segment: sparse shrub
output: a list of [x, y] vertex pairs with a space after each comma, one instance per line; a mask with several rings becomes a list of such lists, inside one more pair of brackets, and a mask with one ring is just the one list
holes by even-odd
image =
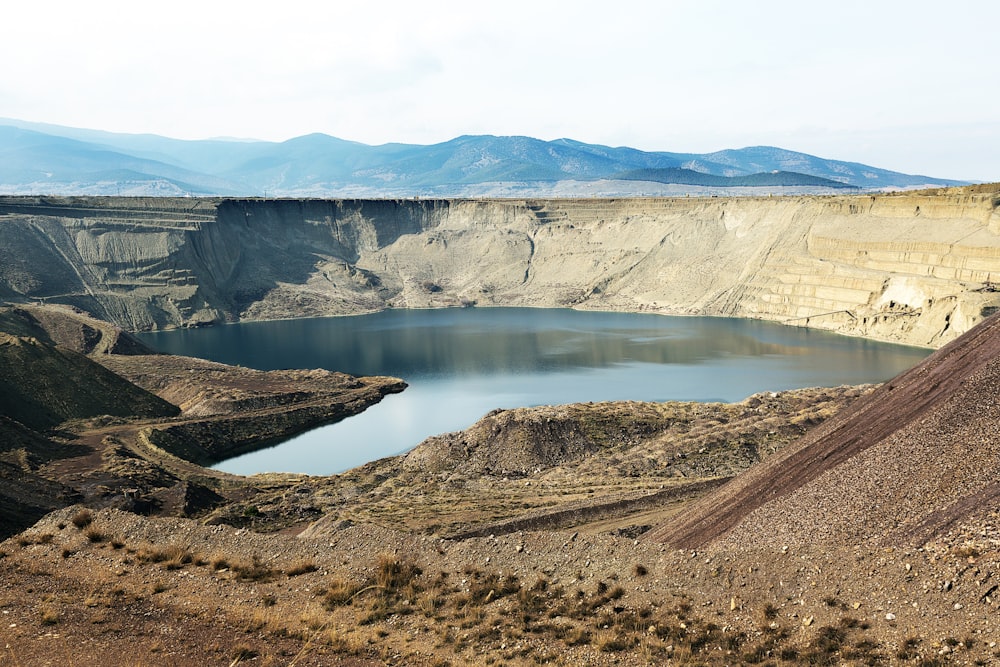
[[885, 664], [885, 659], [878, 651], [879, 646], [876, 642], [865, 639], [856, 643], [853, 647], [842, 652], [841, 656], [844, 660], [851, 661], [858, 664], [871, 665]]
[[83, 509], [74, 514], [70, 521], [79, 529], [82, 529], [90, 525], [93, 520], [93, 516], [89, 509]]
[[529, 612], [537, 612], [542, 610], [545, 605], [546, 593], [549, 587], [549, 583], [544, 577], [539, 577], [531, 587], [527, 588], [521, 588], [518, 592], [517, 596], [523, 610]]
[[209, 563], [213, 570], [217, 571], [229, 569], [230, 565], [229, 561], [225, 556], [218, 554], [211, 556]]
[[125, 547], [125, 542], [121, 538], [117, 537], [110, 538], [110, 545], [113, 549], [117, 550], [121, 549]]
[[921, 641], [920, 637], [912, 636], [903, 640], [902, 644], [896, 654], [896, 658], [901, 661], [906, 661], [911, 660], [917, 657], [917, 647]]
[[769, 602], [765, 604], [762, 610], [762, 614], [764, 619], [768, 620], [772, 620], [776, 618], [779, 611], [778, 607], [773, 604]]
[[741, 658], [743, 663], [750, 664], [758, 664], [764, 661], [767, 656], [767, 648], [763, 645], [757, 645], [742, 654]]
[[54, 625], [58, 623], [60, 619], [58, 612], [53, 608], [46, 605], [41, 608], [40, 612], [41, 616], [40, 620], [43, 625]]
[[799, 657], [799, 651], [792, 647], [787, 647], [782, 649], [779, 653], [780, 659], [786, 661], [790, 662], [794, 662], [798, 661]]
[[575, 627], [567, 634], [564, 640], [568, 646], [577, 646], [589, 644], [591, 641], [592, 636], [589, 630], [583, 627]]
[[338, 653], [345, 653], [349, 654], [358, 652], [359, 648], [355, 641], [350, 638], [344, 633], [337, 629], [331, 629], [326, 631], [325, 636], [325, 641], [328, 646]]
[[268, 626], [269, 620], [265, 614], [259, 610], [254, 612], [251, 618], [247, 619], [243, 629], [244, 632], [248, 634], [261, 631]]
[[809, 652], [802, 654], [803, 660], [810, 664], [832, 664], [832, 657], [841, 649], [846, 637], [846, 632], [841, 628], [830, 626], [821, 626], [817, 631], [815, 639], [810, 644]]
[[147, 542], [139, 545], [134, 551], [137, 560], [144, 563], [153, 562], [162, 562], [165, 558], [163, 555], [163, 550], [155, 545]]
[[89, 541], [96, 544], [106, 541], [108, 537], [105, 533], [92, 525], [86, 529], [84, 534]]
[[193, 556], [191, 552], [184, 547], [176, 546], [170, 546], [165, 549], [163, 553], [164, 559], [164, 568], [168, 570], [174, 570], [183, 568], [184, 566], [193, 562]]
[[421, 573], [420, 568], [411, 560], [402, 560], [392, 555], [384, 555], [379, 558], [376, 569], [376, 576], [375, 583], [387, 591], [396, 591], [408, 584]]
[[600, 636], [595, 643], [596, 647], [603, 652], [617, 652], [624, 651], [630, 648], [634, 643], [627, 638], [615, 633], [605, 633]]
[[639, 577], [643, 577], [648, 574], [648, 570], [645, 565], [639, 564], [634, 565], [634, 574]]
[[495, 573], [491, 573], [484, 576], [481, 571], [475, 571], [470, 574], [472, 580], [469, 584], [469, 589], [466, 603], [488, 604], [502, 597], [516, 593], [521, 590], [521, 586], [516, 575], [509, 573], [502, 575]]
[[50, 544], [54, 538], [54, 535], [50, 533], [25, 533], [18, 536], [16, 542], [19, 546], [24, 547], [32, 545]]
[[195, 562], [196, 557], [188, 548], [178, 545], [171, 545], [160, 547], [147, 543], [141, 545], [133, 552], [138, 561], [146, 563], [162, 563], [167, 570], [181, 569], [186, 565]]
[[240, 581], [248, 581], [263, 582], [272, 580], [277, 574], [275, 570], [261, 563], [258, 556], [254, 555], [249, 563], [244, 561], [232, 564], [231, 569]]
[[311, 560], [304, 560], [306, 561], [301, 561], [294, 564], [286, 571], [286, 576], [291, 577], [298, 576], [304, 574], [314, 572], [318, 570], [318, 566]]
[[327, 610], [331, 610], [339, 606], [349, 605], [353, 597], [361, 590], [361, 586], [343, 579], [338, 578], [331, 581], [323, 595], [323, 599], [324, 605]]
[[277, 597], [273, 594], [268, 594], [262, 595], [261, 601], [264, 607], [270, 607], [274, 606], [277, 602]]

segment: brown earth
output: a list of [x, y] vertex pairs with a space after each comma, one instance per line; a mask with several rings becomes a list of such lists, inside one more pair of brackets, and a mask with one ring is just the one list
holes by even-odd
[[1000, 389], [1000, 317], [995, 316], [890, 381], [771, 460], [744, 475], [687, 510], [683, 515], [650, 536], [683, 548], [698, 548], [733, 531], [729, 541], [745, 545], [755, 530], [773, 539], [776, 526], [795, 529], [782, 536], [786, 543], [814, 542], [829, 539], [840, 544], [871, 540], [893, 544], [923, 541], [995, 504], [997, 492], [993, 471], [1000, 460], [1000, 410], [996, 398]]
[[[205, 470], [141, 442], [145, 424], [83, 423], [81, 432], [104, 443], [104, 453], [137, 479], [174, 476], [178, 493], [167, 505], [200, 518], [145, 517], [112, 509], [62, 508], [0, 545], [0, 664], [88, 664], [116, 659], [125, 664], [621, 664], [992, 664], [998, 660], [1000, 561], [996, 483], [1000, 320], [996, 316], [903, 375], [878, 388], [819, 389], [758, 395], [736, 404], [593, 404], [492, 412], [466, 431], [431, 438], [404, 457], [387, 458], [334, 477], [256, 476], [213, 487]], [[240, 392], [240, 370], [167, 360], [160, 375], [153, 357], [137, 356], [130, 376], [143, 386], [192, 398], [188, 408], [214, 414], [174, 418], [180, 429], [195, 421], [238, 419], [245, 400], [283, 406], [279, 382], [256, 398]], [[219, 493], [206, 510], [201, 488]]]
[[197, 514], [215, 505], [250, 497], [267, 484], [250, 484], [243, 478], [206, 469], [202, 465], [272, 443], [320, 424], [332, 422], [356, 413], [406, 386], [400, 379], [379, 377], [360, 378], [321, 370], [264, 372], [181, 357], [154, 355], [118, 329], [66, 307], [29, 307], [0, 310], [0, 326], [14, 333], [0, 333], [0, 436], [0, 474], [5, 482], [0, 491], [3, 500], [1, 535], [7, 536], [30, 525], [47, 511], [79, 501], [95, 507], [113, 506], [157, 514]]

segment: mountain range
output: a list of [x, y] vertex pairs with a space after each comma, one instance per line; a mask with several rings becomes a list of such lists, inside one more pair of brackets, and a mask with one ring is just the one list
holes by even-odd
[[884, 190], [959, 185], [965, 182], [899, 173], [857, 163], [831, 160], [774, 147], [760, 146], [701, 154], [644, 151], [627, 147], [609, 147], [565, 139], [546, 141], [524, 136], [461, 136], [439, 144], [423, 145], [395, 143], [373, 146], [320, 134], [305, 135], [282, 142], [213, 139], [190, 141], [151, 135], [133, 135], [0, 119], [0, 192], [5, 194], [356, 197], [469, 196], [650, 195], [819, 192], [850, 190]]

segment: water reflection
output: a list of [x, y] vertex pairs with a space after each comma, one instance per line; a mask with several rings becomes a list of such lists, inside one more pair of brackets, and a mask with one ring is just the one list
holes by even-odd
[[143, 340], [160, 350], [264, 369], [321, 367], [361, 375], [392, 375], [406, 379], [411, 387], [363, 414], [304, 435], [276, 447], [225, 462], [218, 467], [242, 474], [273, 470], [327, 474], [408, 449], [429, 435], [465, 428], [492, 408], [607, 400], [738, 400], [758, 391], [882, 381], [917, 363], [928, 351], [755, 321], [720, 318], [675, 318], [652, 315], [537, 309], [471, 309], [388, 311], [366, 316], [253, 323], [149, 334]]
[[[625, 362], [664, 364], [695, 364], [724, 357], [807, 356], [815, 353], [806, 329], [778, 328], [767, 323], [721, 318], [677, 318], [625, 313], [602, 313], [541, 309], [452, 309], [424, 311], [388, 311], [366, 316], [249, 323], [200, 329], [145, 334], [145, 341], [166, 352], [189, 354], [262, 369], [320, 367], [358, 374], [391, 374], [413, 379], [423, 376], [477, 374], [516, 374], [528, 371], [607, 366]], [[831, 351], [842, 348], [855, 355], [866, 342], [828, 336], [820, 343]]]

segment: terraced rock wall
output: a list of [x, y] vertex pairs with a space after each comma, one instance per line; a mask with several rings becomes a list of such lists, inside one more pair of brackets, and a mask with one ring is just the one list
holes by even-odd
[[540, 306], [755, 317], [932, 347], [953, 339], [1000, 306], [1000, 210], [1000, 185], [869, 196], [734, 198], [498, 200], [268, 200], [90, 198], [0, 198], [0, 300], [67, 302], [133, 331], [227, 321], [362, 313], [390, 307], [485, 306]]

